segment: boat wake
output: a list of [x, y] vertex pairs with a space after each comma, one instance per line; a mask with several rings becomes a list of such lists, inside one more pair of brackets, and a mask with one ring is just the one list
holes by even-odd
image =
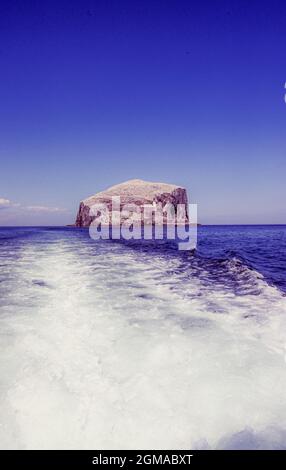
[[207, 257], [202, 254], [180, 253], [165, 244], [149, 246], [107, 241], [91, 242], [83, 231], [60, 231], [43, 230], [13, 240], [8, 237], [1, 245], [0, 307], [1, 341], [0, 351], [1, 371], [0, 440], [2, 448], [33, 449], [69, 448], [126, 449], [173, 449], [286, 448], [286, 405], [285, 400], [286, 378], [286, 306], [284, 294], [232, 252], [226, 257]]

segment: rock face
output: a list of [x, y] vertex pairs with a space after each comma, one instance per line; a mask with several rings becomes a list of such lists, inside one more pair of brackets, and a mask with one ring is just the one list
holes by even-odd
[[[172, 203], [175, 208], [179, 204], [188, 204], [187, 194], [186, 189], [172, 184], [147, 182], [139, 179], [134, 179], [111, 187], [104, 191], [98, 193], [80, 202], [80, 204], [75, 224], [78, 227], [88, 227], [94, 218], [94, 216], [90, 215], [90, 208], [95, 204], [103, 203], [107, 205], [108, 208], [111, 212], [112, 204], [112, 196], [120, 196], [121, 209], [125, 204], [135, 204], [141, 208], [145, 205], [152, 205], [161, 203], [163, 207], [168, 203]], [[163, 215], [164, 223], [166, 223], [166, 214]], [[148, 222], [152, 223], [152, 219]]]

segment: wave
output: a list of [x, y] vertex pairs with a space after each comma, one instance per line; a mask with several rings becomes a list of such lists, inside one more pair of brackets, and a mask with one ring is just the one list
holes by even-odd
[[0, 366], [1, 370], [0, 407], [0, 440], [2, 448], [34, 449], [55, 448], [147, 449], [226, 448], [285, 448], [286, 414], [285, 398], [286, 378], [286, 309], [285, 298], [279, 289], [269, 284], [263, 274], [251, 267], [236, 250], [210, 253], [183, 253], [164, 245], [146, 249], [143, 245], [109, 242], [92, 243], [83, 232], [46, 231], [1, 250], [2, 267], [0, 289]]

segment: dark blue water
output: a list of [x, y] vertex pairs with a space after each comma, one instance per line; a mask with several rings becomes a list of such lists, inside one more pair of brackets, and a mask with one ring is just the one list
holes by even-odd
[[261, 273], [269, 283], [274, 285], [286, 293], [286, 225], [264, 225], [251, 226], [212, 226], [200, 227], [198, 233], [198, 254], [203, 257], [221, 259], [228, 259], [237, 258], [249, 267], [254, 269]]

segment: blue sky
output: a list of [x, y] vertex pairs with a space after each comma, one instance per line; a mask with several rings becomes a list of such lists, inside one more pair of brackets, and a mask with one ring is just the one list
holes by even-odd
[[72, 1], [43, 2], [9, 0], [0, 4], [0, 57], [1, 69], [0, 92], [0, 225], [44, 225], [73, 223], [80, 200], [109, 186], [133, 178], [174, 183], [187, 187], [191, 201], [198, 204], [199, 222], [204, 223], [286, 223], [285, 199], [286, 139], [286, 105], [284, 101], [286, 74], [286, 3], [281, 1], [151, 1]]

